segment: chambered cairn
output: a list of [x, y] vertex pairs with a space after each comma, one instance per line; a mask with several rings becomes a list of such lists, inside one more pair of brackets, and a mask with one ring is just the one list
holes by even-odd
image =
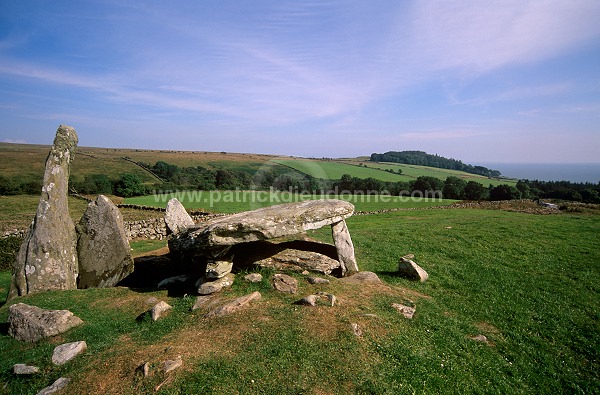
[[28, 233], [21, 246], [14, 266], [9, 298], [36, 292], [50, 290], [73, 289], [77, 288], [78, 263], [76, 247], [77, 238], [74, 224], [69, 215], [67, 196], [68, 192], [69, 166], [78, 142], [78, 138], [75, 129], [61, 124], [58, 129], [50, 152], [46, 161], [42, 192], [37, 211]]

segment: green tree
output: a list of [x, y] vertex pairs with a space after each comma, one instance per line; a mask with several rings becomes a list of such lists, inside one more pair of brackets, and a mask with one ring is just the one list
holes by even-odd
[[490, 190], [490, 200], [496, 201], [503, 200], [512, 200], [521, 198], [521, 193], [515, 186], [503, 185], [499, 185], [494, 187]]
[[140, 179], [137, 175], [133, 174], [125, 174], [114, 184], [114, 191], [115, 195], [123, 197], [129, 197], [142, 195], [146, 193], [146, 189], [143, 185]]
[[478, 182], [474, 181], [468, 181], [465, 186], [464, 191], [465, 199], [470, 200], [481, 200], [486, 199], [488, 193], [488, 189], [482, 184]]
[[455, 176], [448, 176], [444, 182], [443, 193], [443, 197], [447, 199], [465, 199], [465, 194], [466, 182], [462, 179]]

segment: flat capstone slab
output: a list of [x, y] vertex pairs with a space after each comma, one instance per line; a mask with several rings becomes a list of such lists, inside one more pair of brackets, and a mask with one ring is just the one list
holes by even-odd
[[190, 227], [180, 239], [181, 244], [186, 244], [187, 239], [197, 248], [208, 249], [282, 237], [300, 234], [310, 230], [318, 229], [328, 225], [339, 223], [352, 215], [355, 207], [350, 203], [342, 200], [329, 199], [327, 200], [315, 200], [277, 205], [231, 215], [223, 218], [218, 218], [206, 224]]

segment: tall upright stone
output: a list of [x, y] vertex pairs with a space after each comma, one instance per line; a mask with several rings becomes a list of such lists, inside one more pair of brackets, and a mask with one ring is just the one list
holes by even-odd
[[78, 235], [77, 247], [79, 266], [78, 288], [99, 288], [112, 287], [133, 271], [134, 263], [131, 253], [131, 249], [126, 234], [123, 219], [117, 206], [105, 196], [99, 195], [95, 201], [89, 203], [87, 208], [76, 228]]
[[36, 214], [28, 234], [22, 244], [16, 261], [13, 266], [13, 274], [9, 298], [47, 290], [75, 289], [78, 269], [75, 226], [69, 215], [68, 204], [68, 190], [69, 166], [74, 154], [78, 139], [75, 129], [61, 124], [56, 133], [53, 145], [47, 158], [42, 191]]

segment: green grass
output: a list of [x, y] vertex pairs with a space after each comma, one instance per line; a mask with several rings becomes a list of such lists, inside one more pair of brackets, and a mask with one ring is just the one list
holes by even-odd
[[[237, 280], [222, 296], [229, 299], [258, 290], [264, 297], [246, 310], [227, 317], [209, 320], [189, 311], [193, 298], [169, 298], [165, 292], [142, 293], [123, 288], [51, 292], [24, 297], [19, 300], [47, 308], [69, 308], [86, 323], [60, 336], [58, 340], [44, 340], [36, 344], [23, 344], [0, 332], [0, 393], [35, 393], [61, 375], [73, 378], [68, 391], [75, 393], [154, 393], [154, 388], [168, 379], [157, 393], [334, 394], [472, 393], [513, 394], [591, 394], [600, 392], [600, 270], [600, 222], [597, 215], [567, 214], [543, 216], [493, 210], [450, 210], [414, 210], [348, 218], [348, 222], [360, 269], [375, 271], [389, 287], [353, 287], [334, 281], [328, 286], [310, 285], [297, 273], [301, 291], [296, 295], [281, 294], [271, 289], [268, 279], [273, 272], [263, 270], [264, 280], [256, 285]], [[88, 352], [60, 368], [51, 366], [49, 356], [57, 343], [85, 339], [88, 343]], [[394, 276], [399, 257], [410, 252], [430, 276], [426, 283], [416, 283]], [[147, 360], [157, 369], [164, 360], [179, 354], [184, 356], [184, 367], [168, 377], [156, 372], [145, 380], [134, 374], [135, 368]], [[165, 320], [154, 323], [144, 318], [136, 320], [146, 308], [146, 299], [151, 296], [168, 301], [176, 308]], [[321, 290], [335, 294], [340, 301], [339, 306], [310, 308], [291, 304], [301, 296]], [[43, 373], [31, 378], [16, 378], [9, 373], [13, 363], [31, 363], [41, 367]], [[403, 318], [390, 307], [391, 303], [406, 302], [410, 299], [417, 308], [413, 321]], [[349, 331], [350, 322], [359, 322], [364, 336], [357, 338]], [[0, 291], [9, 289], [10, 275], [0, 272]], [[313, 236], [330, 242], [329, 229], [314, 231]], [[486, 335], [490, 345], [469, 339], [476, 334]], [[0, 322], [6, 322], [7, 305], [0, 306]]]
[[175, 196], [188, 210], [201, 210], [224, 213], [232, 213], [250, 210], [272, 205], [300, 201], [308, 199], [338, 198], [354, 203], [356, 211], [372, 211], [395, 208], [409, 208], [426, 207], [451, 204], [456, 201], [447, 199], [416, 198], [384, 195], [334, 195], [322, 196], [318, 195], [296, 194], [287, 192], [267, 191], [181, 191], [177, 193], [152, 195], [129, 198], [125, 199], [124, 203], [165, 208], [169, 200]]
[[361, 178], [372, 178], [383, 181], [390, 182], [407, 181], [411, 178], [401, 175], [395, 174], [371, 168], [367, 168], [345, 163], [334, 161], [299, 159], [277, 159], [272, 161], [287, 166], [316, 178], [335, 180], [339, 180], [345, 174], [349, 174], [354, 177]]

